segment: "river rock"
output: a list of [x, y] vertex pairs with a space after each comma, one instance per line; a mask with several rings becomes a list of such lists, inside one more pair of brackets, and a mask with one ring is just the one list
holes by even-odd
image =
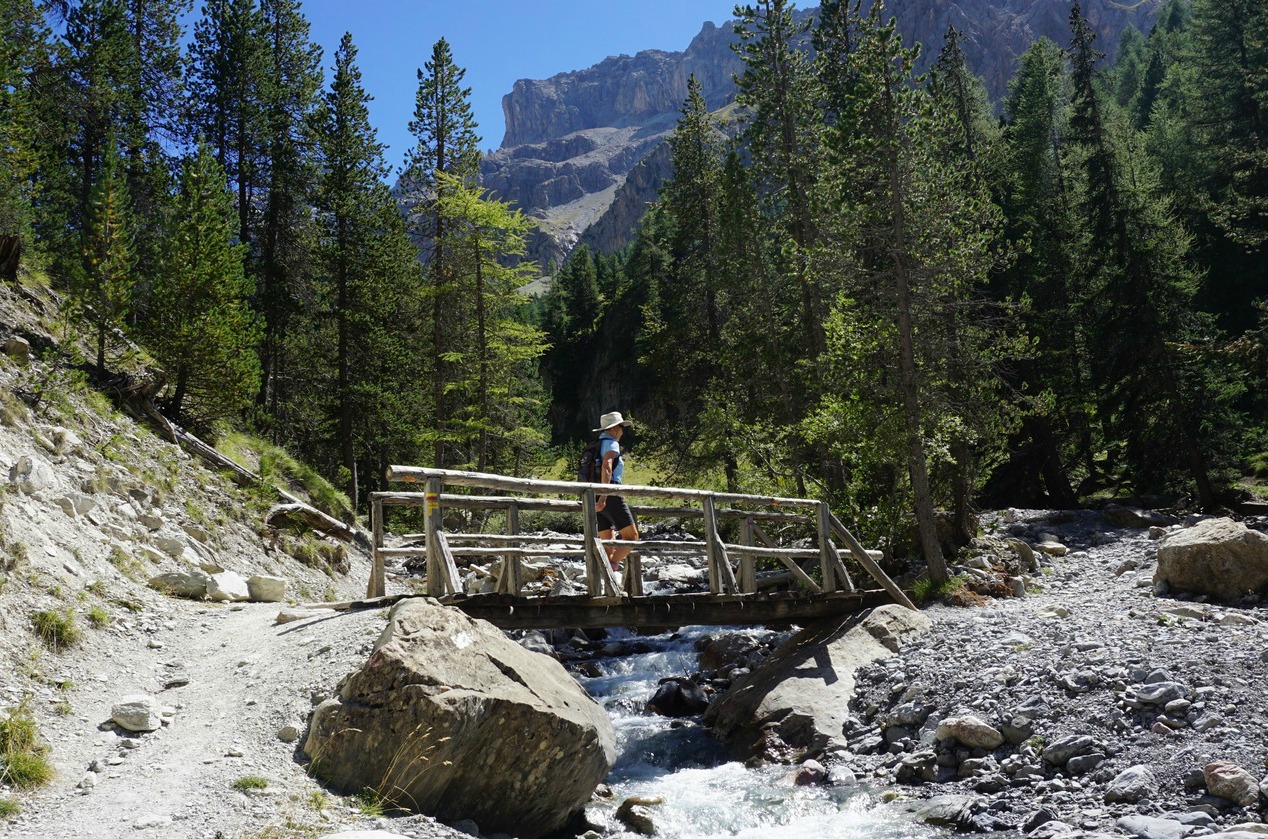
[[227, 571], [209, 576], [207, 587], [207, 594], [210, 599], [216, 601], [247, 601], [250, 597], [250, 592], [246, 580], [234, 571]]
[[1132, 507], [1110, 504], [1102, 512], [1103, 517], [1112, 524], [1120, 527], [1141, 528], [1141, 529], [1153, 526], [1166, 526], [1171, 520], [1161, 513], [1151, 510], [1144, 510]]
[[1181, 839], [1198, 828], [1186, 825], [1176, 820], [1139, 815], [1132, 815], [1119, 818], [1116, 823], [1119, 828], [1125, 832], [1140, 839]]
[[1143, 765], [1136, 765], [1128, 768], [1114, 777], [1105, 791], [1104, 798], [1107, 803], [1120, 802], [1134, 804], [1151, 797], [1156, 793], [1157, 782], [1153, 772]]
[[172, 596], [196, 599], [200, 599], [206, 596], [209, 582], [211, 578], [200, 570], [190, 569], [182, 571], [167, 572], [151, 578], [148, 582], [148, 587]]
[[648, 707], [661, 716], [674, 717], [685, 717], [702, 713], [708, 707], [709, 701], [707, 695], [701, 687], [689, 679], [667, 679], [659, 685], [654, 695], [648, 702]]
[[968, 748], [995, 749], [1003, 743], [1004, 737], [1000, 732], [979, 718], [971, 715], [949, 717], [938, 725], [935, 736], [939, 740], [953, 738]]
[[1206, 787], [1210, 794], [1233, 801], [1240, 806], [1248, 808], [1256, 806], [1259, 800], [1259, 782], [1247, 771], [1234, 763], [1226, 761], [1216, 761], [1206, 765], [1203, 770]]
[[1158, 564], [1154, 577], [1155, 584], [1166, 583], [1170, 590], [1207, 594], [1226, 601], [1236, 600], [1248, 593], [1256, 593], [1268, 588], [1268, 535], [1247, 528], [1243, 523], [1226, 518], [1204, 520], [1191, 528], [1171, 533], [1161, 543], [1158, 550]]
[[250, 600], [254, 602], [280, 602], [286, 599], [286, 580], [281, 577], [257, 574], [252, 576], [246, 581]]
[[932, 622], [923, 614], [892, 603], [875, 609], [862, 618], [829, 618], [813, 623], [788, 640], [751, 672], [740, 676], [726, 693], [712, 702], [704, 716], [704, 723], [745, 757], [757, 756], [783, 762], [796, 762], [810, 755], [848, 746], [842, 732], [855, 686], [855, 672], [865, 665], [891, 656], [902, 640], [928, 630]]
[[1089, 754], [1097, 750], [1097, 744], [1092, 737], [1084, 735], [1070, 735], [1053, 741], [1044, 747], [1042, 755], [1044, 761], [1052, 766], [1064, 767], [1073, 756]]
[[937, 826], [956, 827], [970, 819], [977, 799], [971, 796], [957, 795], [944, 795], [935, 797], [921, 804], [915, 812], [916, 818], [929, 824]]
[[[424, 598], [397, 603], [369, 661], [345, 680], [338, 698], [325, 701], [314, 711], [304, 751], [313, 761], [313, 772], [336, 790], [351, 794], [366, 788], [394, 791], [393, 803], [444, 820], [475, 819], [487, 833], [506, 832], [527, 839], [562, 829], [571, 815], [582, 807], [616, 760], [615, 736], [609, 716], [554, 659], [527, 651], [493, 626]], [[507, 767], [514, 767], [514, 794], [508, 794]]]
[[635, 832], [644, 835], [651, 836], [656, 834], [655, 823], [647, 803], [652, 800], [636, 797], [632, 797], [624, 800], [616, 811], [615, 818]]
[[159, 729], [162, 723], [157, 699], [144, 693], [125, 696], [112, 706], [111, 719], [123, 729], [133, 732], [151, 732]]
[[55, 477], [52, 467], [38, 456], [23, 456], [18, 459], [10, 469], [9, 474], [10, 484], [24, 494], [31, 495], [50, 487], [55, 483]]

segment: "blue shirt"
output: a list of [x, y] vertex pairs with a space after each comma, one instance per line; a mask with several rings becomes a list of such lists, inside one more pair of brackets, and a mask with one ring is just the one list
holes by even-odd
[[602, 434], [599, 439], [599, 454], [600, 470], [605, 459], [610, 452], [614, 452], [616, 456], [611, 477], [611, 483], [616, 484], [622, 483], [623, 469], [623, 462], [620, 456], [620, 446], [616, 439], [606, 434]]

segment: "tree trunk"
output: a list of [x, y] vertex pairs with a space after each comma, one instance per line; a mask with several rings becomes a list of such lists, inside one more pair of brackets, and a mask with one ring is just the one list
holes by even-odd
[[1057, 439], [1050, 422], [1046, 417], [1033, 417], [1028, 423], [1031, 427], [1031, 436], [1037, 446], [1039, 453], [1041, 475], [1050, 501], [1053, 505], [1063, 509], [1071, 509], [1078, 506], [1078, 496], [1070, 482], [1062, 461]]
[[442, 291], [444, 287], [444, 250], [443, 246], [444, 222], [437, 209], [435, 228], [436, 234], [432, 259], [433, 291], [433, 377], [434, 425], [436, 436], [434, 447], [434, 464], [436, 468], [444, 468], [445, 464], [442, 430], [445, 422], [444, 401], [444, 364], [442, 356], [444, 345], [442, 334], [442, 318], [444, 311], [442, 303]]
[[972, 524], [972, 513], [971, 509], [973, 456], [972, 450], [966, 441], [957, 440], [952, 447], [955, 464], [953, 483], [955, 528], [964, 545], [970, 543], [976, 535], [976, 530]]
[[475, 301], [476, 307], [479, 373], [478, 398], [481, 428], [478, 446], [478, 471], [486, 472], [487, 460], [489, 410], [488, 401], [489, 377], [488, 344], [486, 330], [485, 298], [484, 292], [482, 256], [477, 240], [475, 251]]

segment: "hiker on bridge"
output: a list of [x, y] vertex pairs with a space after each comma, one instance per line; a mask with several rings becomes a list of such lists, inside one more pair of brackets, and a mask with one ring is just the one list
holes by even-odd
[[[630, 422], [624, 419], [620, 411], [603, 414], [595, 431], [600, 432], [598, 456], [599, 460], [598, 479], [600, 483], [621, 484], [623, 476], [623, 464], [619, 442]], [[636, 520], [626, 500], [621, 495], [609, 494], [595, 499], [600, 539], [611, 539], [615, 531], [622, 540], [635, 541], [639, 539]], [[607, 551], [610, 566], [614, 572], [620, 570], [620, 564], [632, 550], [629, 546], [608, 546]]]

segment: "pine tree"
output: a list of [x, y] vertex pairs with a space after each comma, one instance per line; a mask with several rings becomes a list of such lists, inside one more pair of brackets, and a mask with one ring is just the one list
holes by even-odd
[[15, 280], [23, 249], [31, 247], [32, 207], [35, 197], [39, 158], [37, 142], [40, 131], [39, 116], [32, 77], [37, 65], [46, 64], [49, 33], [39, 9], [31, 0], [15, 0], [0, 7], [0, 31], [6, 34], [0, 41], [0, 172], [7, 173], [0, 181], [0, 279]]
[[122, 327], [130, 305], [135, 271], [132, 215], [123, 166], [113, 137], [107, 140], [102, 172], [94, 185], [83, 235], [84, 278], [74, 288], [76, 298], [94, 329], [96, 340], [96, 365], [104, 372], [107, 340], [111, 332]]
[[243, 245], [234, 243], [238, 236], [233, 199], [211, 146], [201, 142], [195, 154], [184, 160], [161, 272], [155, 290], [151, 331], [156, 357], [168, 372], [171, 392], [167, 405], [173, 416], [204, 426], [240, 415], [258, 386], [259, 368], [255, 350], [259, 332], [246, 303], [251, 289], [243, 271]]
[[331, 421], [322, 425], [331, 430], [331, 438], [322, 442], [326, 450], [334, 450], [350, 497], [356, 505], [361, 494], [360, 465], [370, 465], [365, 474], [376, 475], [379, 449], [403, 453], [397, 436], [387, 431], [402, 419], [391, 415], [394, 393], [408, 394], [417, 388], [410, 380], [410, 364], [401, 357], [410, 324], [400, 321], [418, 294], [419, 274], [415, 253], [395, 204], [382, 180], [389, 170], [368, 113], [369, 96], [364, 89], [356, 62], [357, 51], [349, 34], [345, 34], [336, 53], [331, 87], [323, 96], [316, 118], [322, 174], [317, 203], [322, 262], [328, 287], [321, 295], [323, 303], [317, 319], [334, 322], [332, 372], [321, 384], [331, 395]]
[[452, 325], [464, 320], [455, 316], [462, 302], [456, 293], [454, 270], [448, 251], [450, 240], [447, 220], [439, 208], [445, 184], [436, 173], [452, 175], [464, 186], [476, 183], [480, 157], [477, 145], [477, 128], [470, 105], [470, 88], [461, 87], [466, 70], [455, 65], [448, 42], [442, 38], [434, 45], [431, 58], [418, 73], [419, 82], [414, 117], [408, 127], [418, 143], [409, 158], [403, 180], [409, 191], [409, 212], [416, 221], [431, 285], [432, 319], [432, 394], [435, 432], [434, 459], [436, 466], [445, 466], [447, 427], [451, 412], [446, 390], [453, 375], [446, 358], [458, 349], [461, 336], [453, 333]]

